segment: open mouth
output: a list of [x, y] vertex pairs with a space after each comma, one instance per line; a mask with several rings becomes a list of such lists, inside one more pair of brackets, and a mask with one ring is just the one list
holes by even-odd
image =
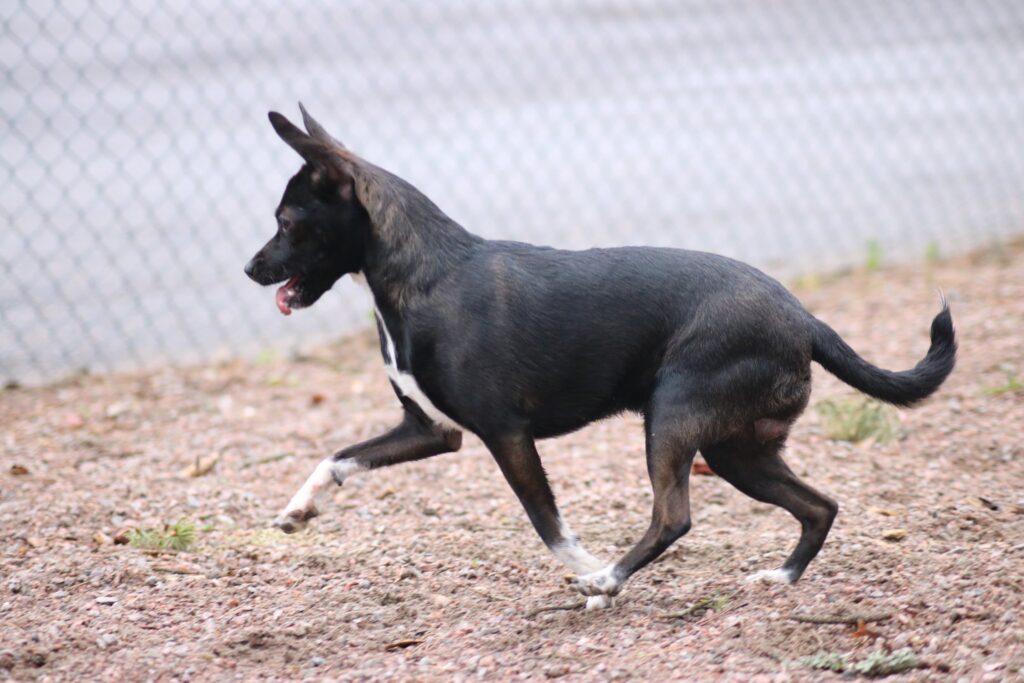
[[295, 304], [295, 300], [299, 294], [301, 290], [299, 289], [301, 280], [300, 276], [293, 276], [284, 283], [277, 291], [275, 297], [276, 304], [279, 310], [283, 315], [287, 316], [292, 313], [292, 308]]

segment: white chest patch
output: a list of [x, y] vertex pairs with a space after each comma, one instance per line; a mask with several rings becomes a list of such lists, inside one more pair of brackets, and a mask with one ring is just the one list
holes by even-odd
[[395, 345], [379, 310], [375, 308], [375, 315], [383, 335], [387, 356], [385, 367], [388, 376], [402, 395], [415, 403], [431, 421], [449, 430], [463, 430], [463, 428], [437, 408], [423, 392], [412, 374], [400, 371], [397, 365], [397, 358]]

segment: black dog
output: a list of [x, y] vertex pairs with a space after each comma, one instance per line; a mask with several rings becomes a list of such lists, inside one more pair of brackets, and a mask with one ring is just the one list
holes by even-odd
[[[691, 463], [698, 449], [714, 472], [753, 498], [787, 509], [803, 526], [798, 545], [780, 569], [761, 575], [794, 583], [821, 548], [837, 513], [837, 503], [800, 481], [779, 457], [790, 426], [809, 402], [812, 359], [852, 387], [889, 403], [908, 406], [934, 393], [954, 368], [957, 343], [947, 306], [932, 321], [930, 347], [925, 358], [910, 371], [888, 372], [863, 361], [830, 327], [813, 317], [781, 284], [752, 267], [721, 256], [691, 251], [637, 247], [567, 251], [513, 242], [485, 240], [464, 230], [410, 184], [348, 152], [302, 109], [306, 133], [275, 112], [268, 116], [279, 136], [305, 159], [304, 167], [289, 181], [277, 212], [278, 232], [246, 265], [246, 273], [262, 286], [283, 282], [275, 299], [282, 313], [311, 305], [346, 273], [362, 278], [373, 295], [384, 364], [404, 411], [403, 421], [388, 433], [325, 458], [274, 523], [290, 534], [318, 514], [313, 499], [333, 481], [340, 485], [349, 474], [459, 450], [463, 429], [478, 435], [489, 448], [546, 546], [579, 575], [574, 584], [592, 606], [606, 606], [633, 573], [656, 558], [691, 527], [688, 486]], [[652, 523], [643, 538], [618, 561], [607, 566], [588, 553], [560, 517], [534, 441], [563, 434], [624, 410], [644, 415], [647, 465], [654, 492]]]

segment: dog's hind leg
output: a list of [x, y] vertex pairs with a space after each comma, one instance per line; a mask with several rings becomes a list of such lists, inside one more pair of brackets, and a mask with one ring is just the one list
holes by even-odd
[[[555, 557], [577, 574], [585, 574], [601, 568], [604, 564], [588, 552], [561, 517], [555, 499], [532, 438], [523, 433], [510, 436], [485, 440], [503, 474], [523, 506], [531, 522], [545, 544]], [[612, 607], [611, 600], [607, 598], [588, 600], [587, 608]]]
[[294, 533], [304, 528], [309, 520], [319, 515], [317, 499], [325, 493], [332, 483], [340, 486], [348, 475], [358, 471], [375, 469], [380, 467], [417, 460], [444, 453], [456, 451], [461, 447], [461, 432], [446, 431], [429, 424], [407, 409], [403, 421], [397, 426], [385, 434], [347, 448], [321, 461], [314, 471], [284, 509], [273, 521], [273, 525], [286, 533]]
[[741, 491], [754, 499], [784, 508], [800, 522], [802, 529], [798, 544], [780, 569], [757, 572], [750, 579], [793, 583], [798, 580], [823, 545], [838, 511], [838, 505], [831, 499], [802, 482], [781, 459], [782, 441], [777, 441], [763, 444], [747, 435], [700, 450], [713, 471]]
[[699, 422], [692, 413], [688, 414], [684, 403], [675, 399], [672, 391], [660, 391], [661, 397], [654, 399], [646, 417], [646, 446], [647, 466], [654, 494], [652, 517], [648, 530], [638, 543], [617, 562], [598, 571], [578, 577], [572, 586], [587, 596], [617, 594], [626, 580], [637, 571], [660, 556], [670, 545], [689, 531], [691, 524], [688, 483], [690, 471], [696, 451], [696, 441]]

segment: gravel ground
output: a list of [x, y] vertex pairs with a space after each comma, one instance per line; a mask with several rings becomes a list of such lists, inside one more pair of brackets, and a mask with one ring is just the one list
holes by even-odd
[[[309, 531], [288, 538], [266, 524], [325, 454], [388, 428], [398, 413], [372, 337], [363, 334], [299, 358], [274, 358], [70, 380], [53, 386], [0, 392], [0, 676], [31, 680], [323, 679], [820, 680], [840, 675], [810, 670], [800, 659], [821, 652], [854, 653], [912, 648], [924, 665], [897, 679], [1020, 680], [1024, 661], [1024, 507], [1024, 392], [1008, 384], [1008, 373], [1024, 369], [1024, 244], [939, 264], [803, 282], [796, 293], [866, 356], [887, 367], [906, 368], [924, 354], [938, 286], [949, 296], [961, 339], [961, 364], [941, 392], [919, 409], [900, 412], [901, 438], [895, 442], [850, 444], [826, 438], [814, 402], [851, 391], [818, 369], [812, 406], [791, 436], [787, 459], [800, 475], [841, 502], [840, 516], [824, 549], [800, 583], [792, 587], [746, 584], [746, 573], [779, 565], [797, 538], [798, 526], [782, 511], [750, 501], [713, 475], [693, 477], [694, 529], [658, 562], [634, 577], [612, 611], [586, 612], [565, 583], [566, 571], [548, 555], [482, 444], [469, 437], [462, 452], [351, 479]], [[564, 513], [595, 553], [608, 559], [621, 553], [645, 530], [650, 501], [639, 418], [626, 415], [540, 446]], [[113, 542], [125, 529], [155, 527], [184, 518], [197, 523], [197, 542], [189, 552], [153, 552]], [[795, 615], [878, 615], [890, 617], [861, 627], [794, 621]], [[211, 455], [219, 458], [210, 472], [190, 478], [182, 470]], [[906, 532], [901, 541], [884, 539], [893, 528]]]

